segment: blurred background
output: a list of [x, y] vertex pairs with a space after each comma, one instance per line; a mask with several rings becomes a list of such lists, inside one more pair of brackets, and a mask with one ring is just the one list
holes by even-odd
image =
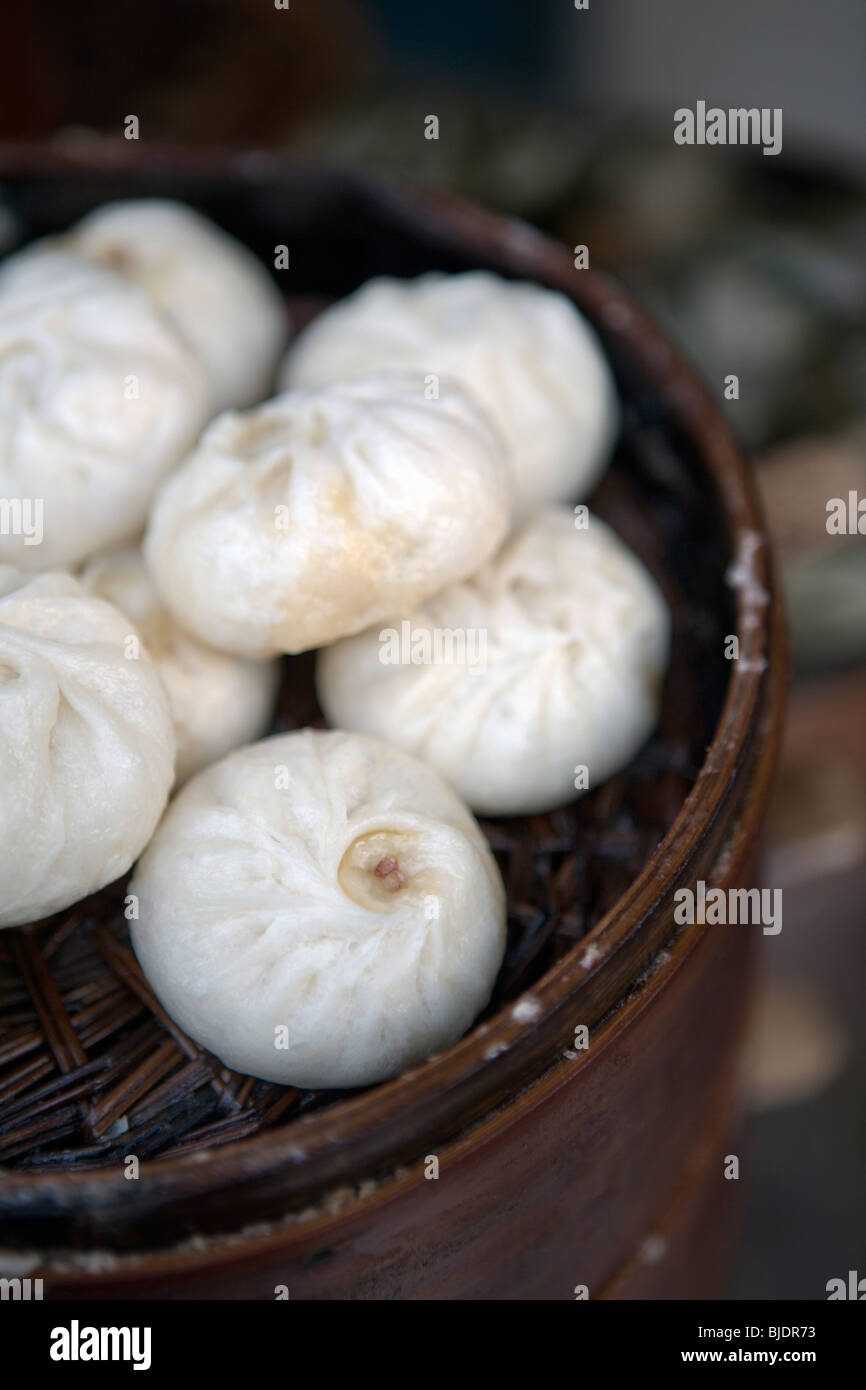
[[[571, 0], [439, 0], [428, 6], [393, 0], [159, 0], [90, 0], [84, 11], [55, 0], [6, 0], [0, 69], [0, 139], [121, 140], [125, 117], [138, 116], [141, 141], [282, 146], [303, 155], [450, 187], [589, 248], [591, 266], [619, 276], [697, 363], [756, 467], [789, 600], [793, 680], [785, 753], [769, 827], [764, 881], [784, 892], [784, 931], [765, 941], [762, 979], [743, 1087], [753, 1114], [745, 1233], [729, 1296], [823, 1299], [827, 1279], [866, 1268], [866, 1014], [862, 1007], [866, 926], [866, 534], [828, 535], [826, 502], [866, 492], [866, 5], [855, 0], [727, 0], [723, 6], [689, 0], [592, 0], [581, 10]], [[748, 148], [680, 147], [673, 142], [673, 112], [702, 100], [709, 105], [783, 108], [783, 150], [776, 158]], [[739, 400], [724, 400], [724, 378], [739, 376]], [[438, 117], [438, 139], [425, 139], [425, 119]]]

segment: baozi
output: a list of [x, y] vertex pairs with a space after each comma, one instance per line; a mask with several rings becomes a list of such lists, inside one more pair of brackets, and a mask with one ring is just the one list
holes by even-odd
[[654, 580], [609, 526], [590, 513], [586, 529], [577, 529], [578, 518], [567, 507], [540, 510], [472, 579], [443, 591], [401, 623], [344, 640], [318, 655], [317, 682], [320, 702], [331, 725], [383, 736], [427, 761], [453, 785], [476, 812], [505, 815], [546, 811], [573, 799], [581, 789], [593, 787], [626, 765], [655, 725], [669, 646], [669, 613]]
[[142, 293], [113, 272], [61, 252], [43, 250], [10, 256], [0, 268], [0, 493], [10, 514], [0, 531], [0, 560], [31, 571], [74, 566], [97, 550], [132, 538], [143, 527], [157, 483], [189, 450], [206, 417], [205, 384], [201, 366]]
[[420, 603], [443, 586], [467, 576], [494, 552], [509, 527], [510, 482], [501, 442], [482, 411], [460, 387], [443, 379], [437, 399], [428, 397], [420, 374], [382, 373], [319, 389], [288, 393], [246, 413], [227, 413], [213, 422], [188, 460], [165, 484], [154, 506], [143, 550], [158, 590], [178, 621], [210, 646], [253, 658], [317, 647]]
[[176, 774], [178, 783], [233, 749], [262, 735], [270, 720], [276, 696], [279, 665], [275, 662], [253, 662], [221, 653], [200, 643], [178, 626], [157, 595], [139, 550], [132, 548], [105, 554], [90, 562], [80, 578], [87, 589], [110, 602], [133, 621], [166, 689], [177, 735]]
[[129, 890], [138, 900], [138, 918], [131, 923], [132, 941], [143, 970], [165, 1008], [187, 1033], [237, 1071], [300, 1087], [354, 1087], [382, 1080], [448, 1046], [464, 1032], [487, 1003], [506, 943], [504, 891], [496, 863], [475, 821], [453, 792], [426, 765], [385, 743], [353, 734], [307, 730], [273, 737], [238, 751], [194, 777], [176, 797], [138, 866]]
[[209, 414], [252, 404], [267, 395], [288, 336], [288, 321], [279, 291], [263, 265], [244, 245], [188, 206], [169, 200], [153, 198], [109, 203], [90, 213], [60, 240], [67, 250], [117, 271], [145, 291], [204, 365], [209, 389]]
[[618, 423], [618, 405], [612, 374], [593, 330], [567, 297], [534, 284], [508, 281], [484, 270], [452, 275], [431, 272], [411, 281], [377, 277], [323, 313], [300, 335], [290, 351], [281, 377], [285, 387], [311, 387], [379, 368], [414, 368], [426, 374], [450, 374], [473, 392], [503, 436], [510, 453], [516, 488], [515, 515], [522, 516], [540, 503], [585, 497], [607, 462]]
[[124, 874], [147, 842], [165, 806], [174, 771], [174, 733], [166, 696], [154, 666], [138, 646], [136, 630], [113, 606], [90, 594], [69, 574], [25, 575], [9, 566], [0, 566], [0, 927], [10, 927], [38, 920], [74, 903]]

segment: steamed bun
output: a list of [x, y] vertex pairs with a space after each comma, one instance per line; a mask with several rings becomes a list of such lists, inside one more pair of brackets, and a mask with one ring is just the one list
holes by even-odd
[[172, 201], [154, 198], [116, 202], [95, 209], [61, 239], [67, 250], [117, 271], [145, 291], [204, 365], [208, 382], [210, 415], [231, 407], [245, 407], [267, 395], [288, 336], [288, 322], [279, 291], [265, 267], [245, 246], [191, 208]]
[[511, 483], [500, 440], [479, 407], [457, 385], [443, 380], [438, 399], [427, 399], [423, 379], [414, 374], [381, 373], [316, 390], [288, 393], [244, 414], [228, 413], [211, 424], [187, 462], [167, 481], [154, 506], [144, 550], [158, 590], [178, 621], [208, 644], [249, 658], [302, 651], [357, 631], [393, 613], [419, 604], [441, 587], [467, 576], [492, 554], [508, 529]]
[[515, 475], [515, 515], [522, 516], [541, 503], [586, 496], [606, 464], [618, 423], [618, 406], [612, 375], [594, 332], [567, 297], [531, 283], [507, 281], [487, 271], [450, 275], [432, 272], [413, 280], [376, 278], [320, 315], [297, 339], [283, 367], [282, 382], [286, 387], [311, 387], [376, 369], [397, 367], [453, 376], [473, 392], [503, 436]]
[[278, 679], [277, 662], [250, 662], [204, 646], [178, 626], [157, 595], [139, 550], [128, 549], [103, 555], [90, 562], [80, 578], [87, 589], [112, 603], [133, 621], [166, 688], [177, 738], [176, 775], [179, 783], [233, 749], [260, 736], [268, 726], [274, 706]]
[[330, 723], [387, 738], [424, 759], [444, 776], [478, 813], [508, 815], [546, 811], [575, 798], [576, 767], [585, 766], [591, 788], [626, 765], [656, 724], [669, 642], [669, 614], [661, 594], [644, 567], [607, 525], [591, 514], [587, 529], [578, 530], [569, 508], [546, 508], [535, 515], [472, 580], [443, 591], [395, 629], [367, 631], [318, 654], [317, 683], [320, 702]]
[[29, 577], [9, 566], [0, 566], [0, 927], [32, 922], [66, 907], [123, 875], [148, 841], [163, 810], [173, 778], [174, 734], [167, 699], [155, 669], [145, 654], [129, 655], [134, 628], [113, 606], [87, 593], [73, 577], [58, 572]]
[[33, 510], [0, 531], [0, 560], [28, 570], [73, 566], [98, 549], [132, 538], [144, 525], [149, 504], [160, 480], [188, 450], [205, 420], [205, 385], [199, 364], [141, 292], [110, 271], [90, 265], [64, 253], [45, 250], [9, 257], [0, 268], [0, 496]]
[[167, 1011], [188, 1034], [239, 1072], [301, 1087], [353, 1087], [383, 1080], [457, 1040], [488, 1001], [505, 945], [504, 890], [494, 859], [473, 817], [431, 769], [393, 747], [358, 735], [308, 730], [274, 737], [236, 752], [192, 779], [175, 799], [138, 867], [129, 890], [139, 898], [139, 918], [130, 925], [134, 947], [147, 978]]

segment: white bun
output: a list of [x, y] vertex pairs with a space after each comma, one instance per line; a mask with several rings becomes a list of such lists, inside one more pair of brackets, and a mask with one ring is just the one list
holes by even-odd
[[280, 376], [285, 387], [310, 387], [377, 369], [401, 368], [451, 375], [475, 394], [506, 442], [515, 476], [515, 515], [521, 517], [541, 503], [586, 496], [606, 464], [618, 426], [619, 410], [612, 374], [593, 330], [567, 297], [531, 283], [507, 281], [489, 272], [477, 271], [454, 275], [431, 272], [413, 280], [375, 278], [319, 316], [295, 341]]
[[173, 778], [174, 733], [165, 692], [154, 667], [144, 653], [135, 656], [128, 640], [136, 635], [127, 618], [65, 573], [25, 576], [8, 565], [0, 570], [0, 927], [20, 925], [61, 910], [123, 875], [148, 841], [164, 807]]
[[179, 627], [158, 597], [139, 550], [133, 548], [109, 553], [92, 560], [80, 577], [85, 588], [112, 603], [133, 621], [166, 688], [177, 738], [176, 776], [179, 783], [234, 749], [257, 738], [266, 730], [273, 712], [279, 675], [278, 662], [251, 662], [206, 647]]
[[244, 414], [227, 413], [211, 425], [186, 463], [167, 481], [154, 506], [143, 550], [162, 598], [182, 624], [212, 646], [252, 658], [305, 650], [360, 630], [387, 615], [417, 605], [445, 585], [470, 574], [492, 554], [508, 528], [511, 484], [500, 441], [479, 407], [457, 386], [443, 380], [439, 399], [426, 399], [423, 380], [415, 374], [383, 373], [317, 390], [289, 393]]
[[279, 291], [263, 265], [245, 246], [191, 208], [169, 200], [144, 199], [112, 203], [94, 210], [61, 239], [65, 246], [77, 254], [115, 270], [142, 288], [168, 318], [205, 367], [209, 389], [209, 413], [248, 406], [269, 394], [279, 358], [288, 339], [288, 320]]
[[504, 891], [494, 859], [472, 816], [432, 770], [391, 746], [350, 733], [306, 731], [271, 738], [237, 752], [197, 776], [178, 794], [138, 867], [130, 891], [139, 898], [139, 918], [131, 924], [133, 946], [148, 979], [169, 1014], [196, 1040], [240, 1072], [302, 1087], [350, 1087], [368, 1084], [395, 1074], [457, 1040], [487, 1002], [505, 948]]
[[0, 532], [0, 560], [28, 570], [71, 567], [99, 549], [130, 539], [142, 528], [157, 484], [189, 449], [205, 418], [205, 387], [201, 367], [141, 292], [113, 273], [60, 252], [36, 249], [7, 259], [0, 270], [0, 498], [37, 503], [43, 508], [42, 538], [35, 544], [6, 524]]
[[[536, 514], [470, 582], [444, 590], [411, 617], [389, 642], [375, 629], [339, 643], [318, 655], [317, 680], [320, 702], [330, 723], [386, 737], [429, 762], [480, 813], [507, 815], [547, 811], [576, 798], [575, 767], [586, 765], [591, 788], [626, 765], [656, 724], [669, 643], [669, 614], [661, 593], [643, 566], [606, 524], [592, 515], [587, 529], [577, 530], [571, 509], [550, 507]], [[452, 638], [436, 647], [436, 633]], [[390, 664], [391, 655], [410, 659]]]

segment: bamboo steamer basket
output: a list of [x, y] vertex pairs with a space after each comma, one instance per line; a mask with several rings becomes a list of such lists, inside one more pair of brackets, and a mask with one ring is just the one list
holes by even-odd
[[[103, 200], [156, 194], [184, 198], [233, 231], [272, 263], [275, 245], [290, 247], [289, 306], [296, 323], [371, 276], [483, 267], [562, 290], [596, 325], [616, 371], [625, 411], [622, 443], [591, 504], [617, 527], [662, 583], [674, 617], [674, 647], [659, 729], [628, 770], [563, 812], [483, 823], [509, 887], [509, 950], [490, 1010], [457, 1045], [388, 1083], [353, 1094], [304, 1093], [233, 1075], [179, 1032], [150, 995], [127, 944], [121, 883], [54, 919], [0, 934], [0, 1267], [43, 1278], [47, 1298], [547, 1298], [710, 1297], [718, 1294], [734, 1236], [741, 1183], [725, 1176], [726, 1156], [743, 1155], [736, 1075], [758, 926], [677, 926], [672, 913], [677, 886], [749, 887], [755, 880], [755, 855], [781, 731], [786, 667], [783, 622], [762, 518], [748, 470], [705, 387], [618, 285], [590, 270], [576, 270], [570, 252], [530, 228], [442, 195], [299, 165], [280, 155], [85, 145], [0, 148], [0, 183], [27, 236], [59, 230]], [[318, 721], [308, 658], [288, 659], [276, 729]], [[725, 660], [724, 639], [739, 636], [740, 660]], [[139, 1156], [138, 1178], [124, 1177], [124, 1158]], [[578, 1026], [589, 1028], [589, 1047], [574, 1047]]]

